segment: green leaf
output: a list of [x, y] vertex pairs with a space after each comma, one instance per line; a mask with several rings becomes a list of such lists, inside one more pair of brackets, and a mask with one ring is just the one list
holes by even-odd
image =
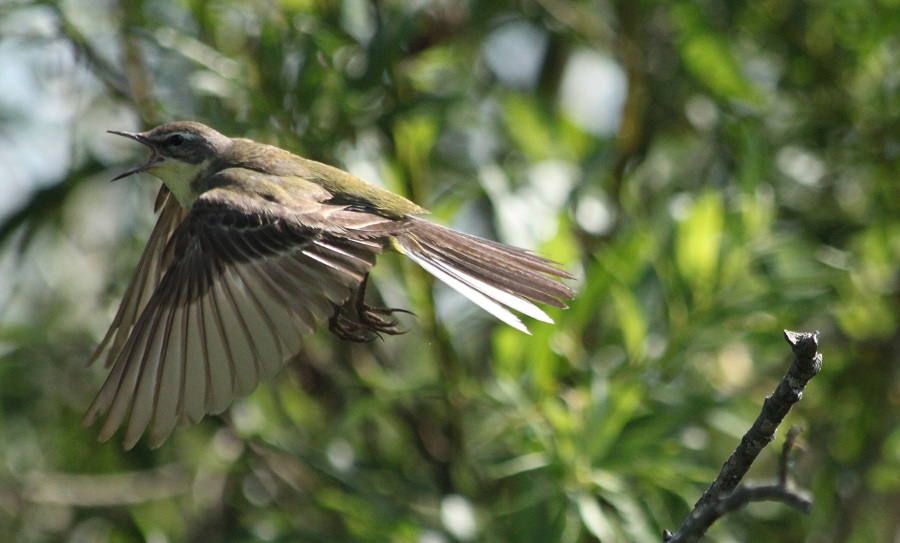
[[712, 191], [706, 191], [695, 202], [687, 218], [680, 223], [676, 232], [675, 247], [675, 259], [679, 271], [697, 295], [702, 297], [712, 292], [715, 288], [720, 257], [724, 224], [724, 210], [720, 195]]
[[585, 493], [581, 493], [576, 498], [577, 507], [582, 521], [589, 532], [602, 542], [610, 542], [615, 541], [615, 532], [611, 523], [607, 518], [595, 497]]
[[632, 291], [620, 285], [612, 285], [610, 292], [615, 308], [619, 327], [621, 331], [625, 348], [630, 360], [637, 361], [643, 358], [645, 344], [647, 337], [647, 323], [640, 304]]
[[672, 10], [672, 19], [679, 31], [679, 52], [686, 69], [701, 83], [720, 98], [740, 100], [752, 103], [761, 103], [761, 96], [758, 90], [742, 73], [739, 65], [730, 48], [731, 41], [724, 35], [718, 34], [711, 30], [697, 6], [687, 3], [679, 3]]

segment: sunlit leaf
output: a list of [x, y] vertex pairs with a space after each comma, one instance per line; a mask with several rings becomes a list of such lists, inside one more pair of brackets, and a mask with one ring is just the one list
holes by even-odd
[[675, 260], [682, 275], [698, 295], [704, 296], [715, 289], [719, 265], [724, 223], [723, 206], [720, 195], [712, 191], [706, 191], [698, 197], [688, 215], [678, 226], [675, 241]]
[[672, 9], [673, 21], [677, 24], [680, 31], [679, 49], [685, 66], [693, 76], [717, 95], [722, 98], [740, 100], [753, 103], [760, 103], [760, 94], [743, 74], [740, 67], [731, 50], [732, 44], [725, 36], [716, 33], [710, 29], [698, 7], [688, 2], [679, 2]]

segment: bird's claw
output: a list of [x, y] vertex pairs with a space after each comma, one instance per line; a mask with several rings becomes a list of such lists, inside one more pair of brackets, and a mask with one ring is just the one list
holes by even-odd
[[[396, 313], [403, 313], [415, 315], [411, 312], [403, 309], [380, 307], [367, 304], [364, 300], [368, 277], [361, 284], [353, 303], [336, 307], [333, 315], [329, 320], [329, 330], [343, 340], [358, 342], [370, 341], [383, 334], [392, 335], [399, 335], [406, 332], [397, 328], [398, 322], [392, 315]], [[356, 315], [348, 315], [352, 312]]]
[[398, 320], [391, 316], [395, 313], [404, 313], [412, 315], [414, 314], [404, 309], [379, 307], [370, 305], [358, 300], [356, 307], [357, 315], [360, 323], [377, 335], [382, 333], [390, 335], [399, 335], [406, 332], [398, 329], [397, 330]]

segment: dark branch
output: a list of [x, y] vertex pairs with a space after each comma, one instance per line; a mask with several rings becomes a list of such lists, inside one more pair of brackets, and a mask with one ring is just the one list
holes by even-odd
[[779, 485], [783, 487], [787, 486], [788, 482], [790, 463], [790, 454], [796, 443], [796, 439], [802, 431], [802, 428], [798, 427], [791, 427], [786, 437], [779, 464], [779, 476], [778, 481]]
[[763, 448], [775, 438], [777, 428], [794, 404], [801, 400], [806, 383], [821, 370], [822, 358], [817, 352], [818, 333], [800, 333], [784, 331], [785, 339], [791, 346], [795, 358], [790, 368], [772, 395], [765, 399], [760, 415], [742, 439], [736, 450], [724, 465], [718, 477], [700, 499], [677, 533], [673, 534], [667, 531], [664, 535], [664, 541], [671, 543], [696, 542], [718, 518], [753, 501], [778, 500], [807, 512], [813, 503], [805, 492], [791, 490], [788, 479], [788, 468], [790, 452], [794, 446], [799, 430], [792, 429], [789, 433], [782, 453], [777, 484], [760, 486], [746, 486], [735, 490]]
[[690, 518], [690, 523], [685, 523], [677, 534], [665, 533], [663, 538], [666, 543], [697, 541], [714, 522], [726, 514], [740, 509], [753, 502], [770, 501], [778, 501], [807, 513], [812, 509], [813, 501], [808, 492], [801, 490], [793, 490], [779, 484], [768, 485], [746, 485], [742, 486], [726, 497], [713, 503], [698, 512], [699, 514]]

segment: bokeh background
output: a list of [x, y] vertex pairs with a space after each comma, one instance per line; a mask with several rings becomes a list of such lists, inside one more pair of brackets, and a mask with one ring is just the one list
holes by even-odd
[[[518, 0], [180, 0], [3, 0], [0, 4], [0, 537], [3, 541], [228, 542], [648, 542], [677, 527], [724, 462], [791, 361], [781, 330], [820, 331], [824, 368], [785, 423], [804, 427], [793, 475], [817, 500], [809, 516], [779, 504], [756, 504], [716, 524], [708, 541], [900, 542], [900, 115], [900, 4], [896, 1]], [[177, 431], [163, 447], [123, 452], [119, 435], [102, 445], [78, 422], [105, 377], [102, 368], [83, 365], [111, 319], [153, 223], [152, 202], [159, 181], [143, 175], [112, 184], [108, 180], [144, 158], [143, 149], [104, 130], [140, 130], [171, 119], [198, 119], [227, 134], [249, 136], [343, 168], [430, 207], [437, 222], [539, 251], [576, 273], [579, 296], [552, 326], [531, 322], [531, 337], [502, 326], [395, 255], [382, 258], [374, 276], [381, 302], [417, 313], [401, 317], [408, 334], [357, 346], [318, 333], [276, 379], [220, 416]], [[774, 477], [784, 429], [749, 474], [758, 480]]]

